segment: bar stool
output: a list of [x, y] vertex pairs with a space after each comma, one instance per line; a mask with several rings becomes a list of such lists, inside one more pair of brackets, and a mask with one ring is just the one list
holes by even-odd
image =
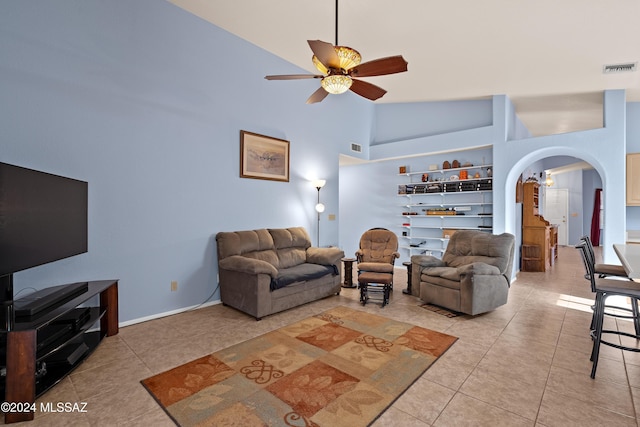
[[623, 277], [627, 278], [627, 273], [621, 265], [600, 263], [596, 263], [595, 254], [593, 246], [591, 240], [589, 236], [585, 235], [580, 239], [584, 244], [590, 261], [593, 265], [594, 272], [601, 278], [609, 276]]
[[[592, 290], [595, 294], [595, 302], [592, 320], [592, 330], [589, 332], [593, 341], [593, 346], [591, 356], [592, 365], [591, 378], [595, 378], [598, 361], [600, 345], [602, 344], [623, 350], [635, 352], [640, 352], [640, 348], [626, 346], [602, 339], [603, 334], [610, 335], [616, 335], [620, 337], [628, 337], [636, 340], [640, 340], [640, 318], [638, 314], [638, 300], [640, 297], [640, 286], [634, 282], [629, 280], [620, 280], [601, 278], [596, 279], [595, 275], [594, 266], [589, 257], [588, 250], [583, 244], [576, 247], [580, 250], [590, 281]], [[636, 334], [632, 334], [621, 331], [603, 329], [603, 323], [605, 315], [632, 319], [634, 323]], [[617, 307], [612, 307], [619, 310], [624, 310], [633, 314], [629, 315], [614, 314], [605, 312], [606, 308], [613, 308], [605, 304], [607, 298], [613, 296], [619, 296], [630, 298], [632, 302], [631, 309]]]
[[[609, 276], [624, 278], [630, 280], [627, 275], [625, 270], [621, 265], [598, 263], [596, 263], [595, 254], [593, 246], [590, 237], [585, 235], [580, 239], [582, 243], [581, 245], [586, 252], [582, 258], [585, 265], [586, 274], [585, 278], [590, 281], [590, 274], [586, 264], [588, 262], [591, 264], [594, 274], [597, 274], [597, 278], [605, 278]], [[624, 307], [606, 306], [605, 310], [609, 309], [609, 311], [604, 314], [614, 317], [633, 319], [635, 315], [624, 316], [626, 315], [617, 315], [611, 310], [620, 310], [628, 312], [632, 311]], [[640, 335], [640, 322], [635, 322], [635, 333]], [[632, 298], [632, 306], [638, 307], [638, 300]], [[595, 328], [592, 320], [591, 331]], [[591, 306], [592, 310], [596, 310], [594, 306]]]

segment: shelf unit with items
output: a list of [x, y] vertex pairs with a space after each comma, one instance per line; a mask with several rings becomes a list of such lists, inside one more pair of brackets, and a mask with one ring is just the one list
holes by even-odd
[[[406, 202], [401, 204], [402, 212], [402, 223], [401, 248], [407, 251], [409, 256], [420, 254], [431, 255], [440, 258], [446, 249], [449, 237], [458, 230], [466, 229], [493, 232], [493, 212], [491, 165], [473, 166], [416, 172], [400, 172], [401, 176], [409, 177], [409, 183], [398, 185], [398, 197], [404, 198]], [[473, 172], [470, 179], [469, 171]], [[415, 180], [419, 177], [420, 181]]]

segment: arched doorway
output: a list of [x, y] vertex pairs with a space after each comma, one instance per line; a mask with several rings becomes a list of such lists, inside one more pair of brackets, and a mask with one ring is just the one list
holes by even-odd
[[611, 193], [608, 189], [612, 188], [613, 183], [609, 171], [619, 172], [615, 167], [605, 164], [612, 161], [606, 159], [602, 161], [591, 154], [586, 150], [581, 150], [568, 146], [547, 146], [523, 154], [516, 159], [505, 174], [504, 189], [504, 231], [520, 236], [517, 224], [518, 215], [516, 209], [515, 194], [517, 181], [521, 174], [529, 165], [546, 158], [558, 156], [570, 156], [584, 161], [592, 165], [601, 178], [604, 196], [603, 203], [605, 213], [603, 223], [604, 232], [602, 237], [603, 245], [603, 256], [612, 260], [617, 259], [611, 245], [624, 236], [624, 199], [620, 191]]

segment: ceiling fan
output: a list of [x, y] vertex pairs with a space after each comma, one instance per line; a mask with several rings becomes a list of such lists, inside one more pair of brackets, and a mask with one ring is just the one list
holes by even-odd
[[321, 87], [317, 90], [305, 102], [309, 104], [320, 102], [329, 94], [340, 94], [350, 90], [363, 97], [372, 100], [376, 100], [385, 94], [386, 90], [367, 82], [354, 78], [358, 77], [367, 77], [393, 74], [407, 71], [407, 61], [400, 55], [382, 58], [366, 62], [361, 64], [361, 56], [356, 50], [349, 47], [338, 45], [338, 0], [336, 0], [336, 46], [320, 40], [307, 40], [313, 53], [312, 62], [321, 74], [268, 75], [264, 79], [271, 80], [321, 79]]

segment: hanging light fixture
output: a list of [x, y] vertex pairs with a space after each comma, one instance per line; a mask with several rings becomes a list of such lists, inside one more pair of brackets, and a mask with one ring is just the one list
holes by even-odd
[[351, 90], [356, 94], [372, 101], [376, 100], [385, 95], [386, 90], [360, 79], [362, 77], [369, 77], [393, 74], [407, 71], [407, 61], [400, 55], [385, 57], [362, 63], [362, 58], [359, 52], [352, 48], [338, 44], [338, 0], [335, 0], [335, 45], [319, 40], [306, 40], [313, 52], [312, 61], [315, 67], [321, 74], [269, 75], [264, 77], [268, 80], [320, 79], [321, 86], [307, 100], [308, 104], [320, 102], [329, 94], [341, 94]]
[[322, 78], [321, 83], [322, 88], [331, 94], [342, 94], [349, 90], [353, 82], [351, 76], [347, 75], [349, 70], [361, 64], [361, 56], [358, 51], [350, 47], [338, 45], [338, 1], [336, 0], [336, 39], [334, 49], [338, 57], [339, 63], [338, 69], [328, 69], [314, 54], [312, 61], [315, 67], [323, 74], [328, 74], [326, 77]]
[[549, 187], [555, 184], [552, 178], [551, 177], [551, 173], [547, 171], [546, 176], [545, 184], [548, 188]]

